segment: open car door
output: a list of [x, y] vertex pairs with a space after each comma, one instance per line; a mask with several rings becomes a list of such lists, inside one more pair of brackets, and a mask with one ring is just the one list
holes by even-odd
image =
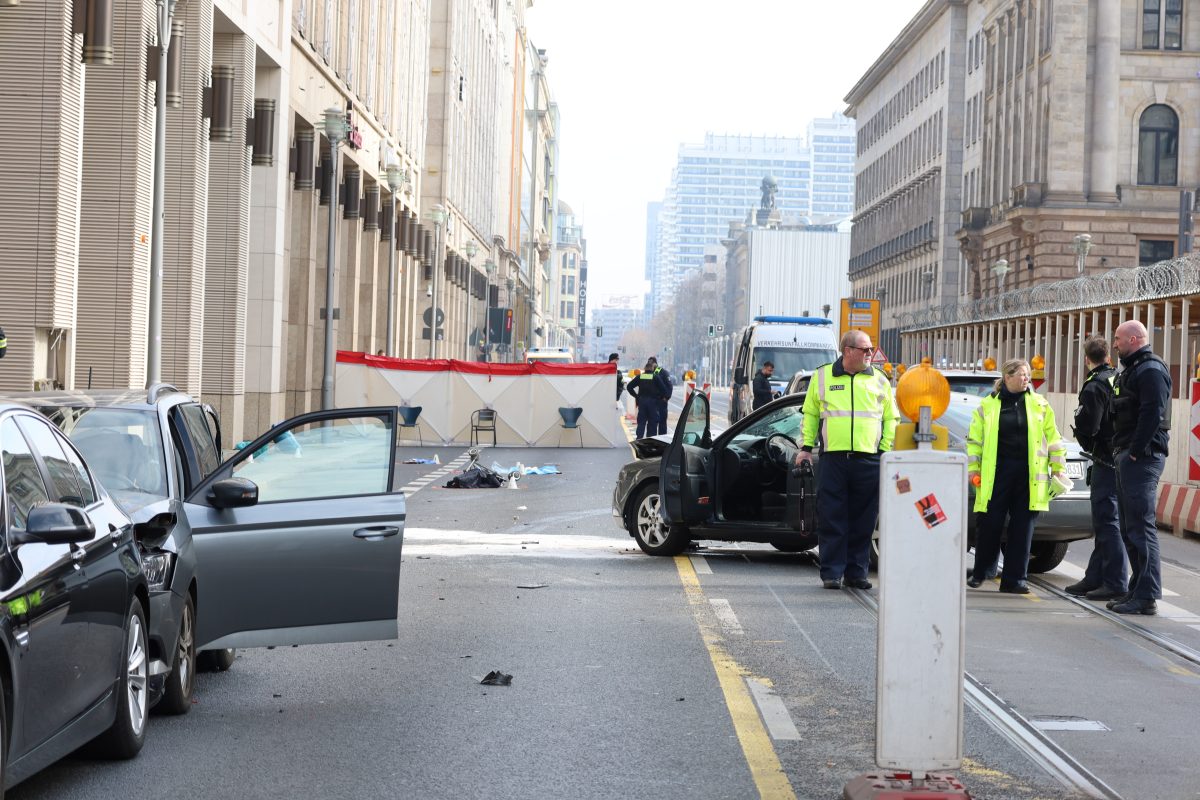
[[196, 487], [183, 505], [197, 556], [197, 649], [208, 649], [389, 639], [397, 637], [398, 585], [405, 512], [404, 494], [392, 492], [396, 439], [396, 408], [335, 409], [304, 414], [277, 425], [222, 464]]
[[663, 499], [661, 514], [666, 521], [687, 525], [703, 521], [711, 515], [712, 506], [709, 485], [709, 464], [711, 452], [710, 421], [710, 408], [707, 396], [701, 392], [693, 392], [686, 401], [677, 424], [672, 442], [662, 456], [660, 470], [660, 488]]

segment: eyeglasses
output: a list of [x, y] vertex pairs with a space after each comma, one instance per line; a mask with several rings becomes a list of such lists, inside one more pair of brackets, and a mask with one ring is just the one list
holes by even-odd
[[875, 350], [874, 346], [862, 347], [858, 347], [852, 346], [847, 349], [861, 351], [865, 355], [871, 355]]

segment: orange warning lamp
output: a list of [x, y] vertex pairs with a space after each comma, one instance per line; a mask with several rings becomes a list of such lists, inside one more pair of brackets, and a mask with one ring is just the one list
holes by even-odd
[[881, 367], [884, 373], [891, 378], [894, 368], [891, 362], [884, 362]]
[[932, 357], [926, 356], [921, 358], [920, 365], [932, 366]]
[[1039, 353], [1031, 358], [1030, 365], [1032, 370], [1041, 370], [1045, 368], [1045, 360]]
[[896, 370], [897, 374], [902, 376], [907, 371], [907, 367], [905, 364], [901, 363], [896, 366]]
[[941, 372], [925, 363], [905, 372], [898, 382], [895, 393], [896, 401], [901, 413], [914, 423], [918, 420], [921, 406], [930, 406], [932, 419], [938, 419], [948, 408], [950, 400], [950, 385]]
[[996, 362], [994, 358], [989, 357], [984, 359], [983, 366], [984, 370], [991, 371], [996, 370], [997, 366]]

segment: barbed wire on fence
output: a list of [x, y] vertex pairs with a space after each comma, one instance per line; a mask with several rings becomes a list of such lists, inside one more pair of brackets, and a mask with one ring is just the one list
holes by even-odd
[[1138, 268], [1116, 268], [1106, 272], [1023, 288], [961, 303], [950, 303], [897, 314], [897, 322], [902, 332], [997, 320], [1015, 317], [1024, 317], [1159, 299], [1169, 297], [1200, 293], [1200, 254], [1189, 254], [1181, 257]]

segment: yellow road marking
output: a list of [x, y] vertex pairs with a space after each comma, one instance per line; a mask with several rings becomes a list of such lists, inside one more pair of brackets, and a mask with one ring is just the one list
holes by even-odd
[[678, 573], [693, 612], [725, 698], [744, 755], [761, 798], [768, 800], [795, 800], [796, 795], [784, 771], [756, 707], [743, 679], [749, 673], [730, 656], [716, 627], [706, 617], [708, 605], [695, 570], [687, 556], [675, 556]]

